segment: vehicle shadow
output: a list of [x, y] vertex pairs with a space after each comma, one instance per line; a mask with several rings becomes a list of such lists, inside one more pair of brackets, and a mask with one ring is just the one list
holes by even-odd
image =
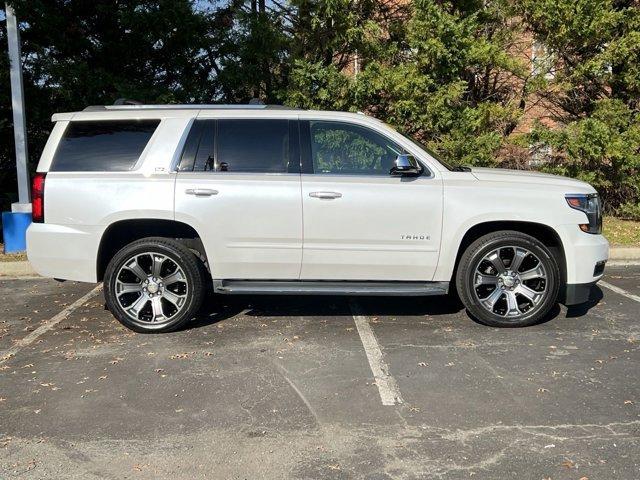
[[572, 318], [581, 317], [587, 314], [589, 310], [597, 305], [602, 299], [604, 295], [600, 287], [596, 285], [591, 287], [589, 299], [587, 303], [567, 307], [567, 311], [566, 318]]
[[213, 295], [208, 299], [198, 315], [194, 320], [183, 327], [185, 329], [199, 328], [215, 324], [240, 314], [256, 317], [275, 317], [298, 316], [313, 317], [350, 316], [354, 314], [352, 307], [355, 302], [359, 311], [368, 316], [440, 316], [458, 313], [464, 309], [458, 298], [452, 295], [433, 297], [381, 297], [331, 296], [307, 296], [265, 295], [255, 296], [235, 295], [231, 296]]
[[[355, 302], [359, 311], [368, 316], [442, 316], [456, 314], [465, 309], [455, 293], [446, 296], [428, 297], [362, 297], [340, 296], [232, 295], [210, 295], [196, 318], [184, 326], [181, 330], [200, 328], [215, 324], [242, 314], [253, 317], [278, 317], [297, 316], [314, 317], [351, 316], [355, 312], [351, 309]], [[603, 291], [595, 285], [591, 290], [589, 301], [585, 304], [568, 307], [566, 311], [566, 318], [573, 318], [585, 316], [590, 309], [597, 305], [603, 297]], [[538, 325], [546, 323], [558, 317], [563, 310], [556, 304]], [[475, 319], [467, 314], [470, 319], [477, 323]]]

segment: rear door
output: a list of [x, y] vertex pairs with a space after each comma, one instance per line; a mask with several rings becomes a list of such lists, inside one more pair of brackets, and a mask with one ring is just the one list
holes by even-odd
[[304, 243], [301, 279], [342, 280], [427, 281], [432, 279], [437, 265], [442, 224], [442, 180], [425, 167], [423, 174], [417, 177], [390, 176], [390, 170], [397, 155], [404, 149], [386, 135], [370, 127], [346, 122], [311, 120], [301, 122], [303, 160], [302, 191], [304, 218]]
[[298, 130], [297, 119], [277, 118], [270, 119], [230, 118], [226, 119], [196, 119], [190, 131], [178, 169], [175, 196], [175, 219], [194, 226], [202, 238], [214, 279], [299, 279], [302, 254], [302, 214]]

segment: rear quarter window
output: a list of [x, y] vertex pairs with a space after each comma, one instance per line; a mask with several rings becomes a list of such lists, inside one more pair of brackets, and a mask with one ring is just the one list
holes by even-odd
[[115, 120], [113, 121], [78, 121], [69, 123], [55, 153], [50, 170], [55, 171], [128, 171], [133, 169], [141, 154], [161, 120]]

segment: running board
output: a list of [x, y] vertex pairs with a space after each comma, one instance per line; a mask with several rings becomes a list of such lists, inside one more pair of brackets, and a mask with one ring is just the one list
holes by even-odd
[[443, 295], [448, 293], [449, 282], [399, 282], [353, 281], [309, 281], [221, 280], [213, 280], [214, 292], [222, 294], [260, 294], [319, 295], [334, 295], [409, 296]]

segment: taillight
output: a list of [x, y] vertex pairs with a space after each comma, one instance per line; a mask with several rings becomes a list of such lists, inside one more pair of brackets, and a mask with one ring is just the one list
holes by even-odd
[[33, 178], [32, 183], [32, 221], [35, 223], [44, 223], [44, 193], [46, 173], [36, 173]]

